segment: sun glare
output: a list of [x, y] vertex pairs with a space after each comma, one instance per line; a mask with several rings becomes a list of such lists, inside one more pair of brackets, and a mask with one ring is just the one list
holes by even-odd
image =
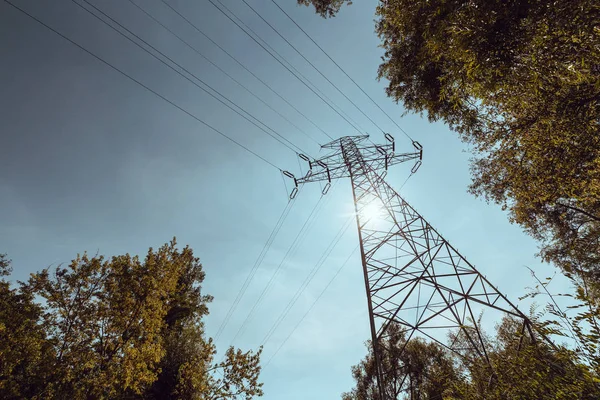
[[384, 210], [378, 202], [374, 201], [364, 207], [360, 215], [366, 220], [371, 221], [381, 220], [384, 216]]

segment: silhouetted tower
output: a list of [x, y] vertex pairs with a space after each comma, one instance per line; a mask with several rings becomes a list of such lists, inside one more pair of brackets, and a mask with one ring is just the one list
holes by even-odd
[[[523, 321], [522, 330], [533, 338], [531, 324], [527, 317], [501, 293], [384, 180], [388, 166], [414, 160], [413, 173], [421, 166], [422, 148], [417, 142], [413, 142], [416, 151], [412, 153], [395, 154], [395, 145], [392, 136], [386, 133], [387, 144], [375, 145], [367, 142], [368, 136], [346, 136], [326, 144], [322, 148], [331, 150], [330, 154], [314, 161], [303, 155], [299, 156], [310, 164], [306, 176], [297, 179], [289, 172], [284, 173], [296, 183], [290, 197], [295, 197], [300, 184], [319, 181], [326, 182], [323, 193], [329, 190], [332, 180], [347, 177], [351, 180], [353, 193], [370, 322], [373, 352], [377, 369], [377, 381], [381, 400], [395, 399], [399, 393], [383, 392], [386, 375], [390, 373], [382, 363], [385, 356], [384, 340], [388, 334], [387, 329], [392, 323], [400, 327], [407, 340], [418, 337], [436, 342], [464, 358], [479, 357], [490, 365], [485, 341], [478, 327], [478, 323], [485, 309], [485, 317], [498, 321], [504, 313]], [[448, 333], [450, 329], [459, 334], [463, 340], [450, 340]]]

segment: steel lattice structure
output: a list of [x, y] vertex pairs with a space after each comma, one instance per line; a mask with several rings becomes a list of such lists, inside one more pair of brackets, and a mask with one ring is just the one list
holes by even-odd
[[[387, 349], [383, 346], [390, 324], [398, 325], [407, 339], [419, 337], [436, 342], [462, 357], [480, 357], [489, 363], [485, 341], [476, 323], [483, 311], [508, 314], [523, 321], [523, 331], [533, 338], [530, 320], [495, 287], [384, 180], [388, 167], [398, 163], [414, 160], [413, 173], [421, 165], [422, 149], [418, 142], [413, 142], [416, 149], [414, 153], [395, 154], [393, 138], [386, 133], [387, 145], [376, 145], [367, 143], [368, 136], [346, 136], [322, 146], [332, 152], [316, 161], [300, 155], [311, 167], [304, 177], [296, 179], [290, 172], [284, 173], [296, 182], [292, 197], [296, 194], [300, 184], [321, 181], [327, 182], [323, 190], [326, 194], [333, 179], [349, 177], [352, 185], [361, 253], [378, 385], [381, 400], [395, 399], [398, 393], [384, 393], [383, 383], [390, 372], [384, 370], [381, 362]], [[449, 330], [459, 333], [465, 340], [446, 340]]]

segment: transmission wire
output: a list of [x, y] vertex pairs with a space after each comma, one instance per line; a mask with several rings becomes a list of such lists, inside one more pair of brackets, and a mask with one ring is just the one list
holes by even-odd
[[[292, 70], [273, 54], [274, 51], [279, 57], [284, 58], [273, 50], [273, 53], [268, 49], [253, 36], [247, 30], [239, 24], [211, 0], [208, 0], [211, 4], [231, 21], [264, 50], [286, 69], [318, 97], [329, 107], [342, 118], [360, 134], [361, 130], [347, 118], [341, 112], [334, 108], [330, 101], [325, 100], [323, 96], [320, 94], [307, 83], [308, 79], [305, 77], [292, 66]], [[233, 12], [218, 0], [217, 1], [234, 16], [239, 19]], [[329, 138], [333, 140], [333, 137], [328, 135]], [[260, 38], [257, 34], [252, 31], [256, 36]], [[300, 76], [304, 77], [303, 81]], [[293, 68], [296, 72], [292, 71]]]
[[320, 293], [315, 299], [311, 305], [292, 330], [286, 337], [280, 345], [272, 356], [271, 356], [263, 367], [266, 368], [284, 346], [301, 324], [324, 294], [346, 265], [355, 253], [359, 246], [358, 244], [353, 250], [348, 257], [344, 262], [338, 269], [334, 275]]
[[127, 0], [132, 4], [173, 36], [175, 37], [198, 55], [208, 62], [251, 95], [278, 115], [301, 133], [310, 139], [316, 144], [319, 145], [319, 143], [307, 133], [270, 105], [247, 87], [232, 76], [203, 54], [195, 47], [189, 43], [184, 39], [139, 5], [132, 0]]
[[353, 101], [336, 85], [318, 68], [309, 60], [270, 23], [254, 8], [245, 0], [242, 0], [245, 5], [247, 6], [281, 38], [298, 54], [316, 71], [348, 101], [364, 116], [378, 129], [382, 132], [385, 131], [372, 119]]
[[[229, 99], [204, 81], [153, 46], [98, 8], [87, 0], [81, 0], [89, 5], [123, 29], [178, 67], [187, 73], [232, 104], [247, 114], [256, 121], [264, 126], [283, 140], [281, 140], [274, 136], [262, 127], [239, 112], [207, 90], [199, 85], [191, 79], [157, 56], [123, 33], [75, 0], [70, 0], [75, 4], [128, 40], [172, 70], [195, 86], [202, 90], [221, 103], [277, 141], [295, 153], [306, 153], [302, 149], [297, 146], [277, 132]], [[289, 145], [283, 142], [284, 139]]]
[[323, 205], [322, 200], [325, 195], [321, 195], [300, 229], [298, 233], [288, 248], [284, 256], [273, 273], [257, 299], [254, 303], [244, 320], [231, 341], [232, 345], [235, 341], [243, 332], [252, 318], [257, 308], [267, 294], [280, 270], [287, 260], [289, 256], [293, 255], [297, 251], [299, 244], [303, 241], [306, 234], [313, 224], [316, 216], [320, 211]]
[[309, 118], [275, 90], [267, 83], [255, 74], [236, 58], [216, 42], [187, 18], [176, 9], [164, 0], [160, 0], [164, 4], [188, 23], [192, 27], [217, 47], [250, 74], [260, 82], [278, 97], [293, 109], [316, 128], [329, 138], [331, 138], [330, 134], [329, 134], [316, 124], [313, 120]]
[[302, 294], [316, 275], [339, 242], [351, 224], [354, 217], [353, 215], [341, 227], [315, 264], [292, 298], [288, 303], [280, 315], [267, 332], [260, 346], [264, 346], [270, 339], [287, 316]]
[[212, 126], [193, 114], [157, 92], [133, 77], [76, 42], [58, 31], [23, 9], [7, 0], [3, 0], [8, 4], [19, 11], [46, 28], [64, 39], [99, 61], [127, 78], [181, 111], [202, 124], [230, 141], [263, 161], [281, 172], [283, 170], [272, 163], [265, 158], [229, 136]]
[[410, 173], [403, 183], [399, 188], [397, 191], [400, 192], [404, 186], [405, 186], [408, 181], [414, 174], [415, 173], [411, 172]]
[[226, 314], [214, 337], [215, 342], [219, 338], [232, 316], [235, 312], [239, 303], [245, 294], [257, 271], [264, 259], [294, 205], [298, 196], [297, 197], [287, 203], [287, 204], [275, 225], [257, 258], [254, 263], [235, 299]]
[[321, 203], [323, 196], [321, 196], [313, 208], [296, 236], [276, 269], [256, 300], [232, 339], [230, 345], [231, 346], [235, 341], [245, 330], [249, 322], [252, 319], [257, 308], [260, 304], [273, 284], [275, 278], [278, 274], [291, 252], [296, 249], [299, 242], [299, 238], [303, 235], [309, 222], [312, 222], [312, 217], [315, 213]]
[[330, 59], [333, 63], [371, 102], [409, 139], [412, 141], [414, 141], [410, 135], [378, 104], [347, 72], [314, 40], [283, 8], [274, 0], [270, 0], [279, 10], [303, 32], [305, 36], [309, 38], [315, 46], [317, 46], [322, 53]]
[[[316, 85], [289, 62], [264, 39], [220, 0], [214, 0], [238, 20], [240, 24], [248, 30], [241, 29], [258, 44], [266, 50], [264, 46], [270, 50], [269, 54], [290, 71], [290, 68], [298, 75], [305, 81], [301, 82], [306, 85], [310, 84], [312, 87], [311, 91], [315, 91], [326, 100], [329, 104], [325, 103], [331, 108], [356, 130], [362, 132], [363, 130], [360, 125], [354, 120], [348, 114], [344, 112], [342, 108], [336, 104], [320, 90], [318, 86]], [[221, 12], [231, 20], [231, 17], [225, 13], [222, 9], [219, 9]], [[256, 38], [262, 42], [263, 46], [258, 42]], [[287, 67], [281, 63], [283, 62], [287, 63]], [[214, 5], [213, 0], [208, 1]], [[275, 57], [272, 53], [278, 56], [280, 58]], [[248, 31], [254, 35], [255, 36], [250, 35]], [[299, 80], [298, 76], [295, 77]]]

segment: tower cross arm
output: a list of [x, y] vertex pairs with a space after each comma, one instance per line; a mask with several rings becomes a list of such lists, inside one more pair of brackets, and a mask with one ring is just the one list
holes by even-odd
[[309, 164], [309, 170], [305, 175], [297, 179], [297, 184], [301, 184], [315, 182], [324, 182], [331, 183], [333, 180], [350, 177], [348, 165], [343, 153], [344, 142], [352, 141], [353, 144], [359, 146], [363, 161], [375, 170], [382, 171], [393, 165], [414, 160], [416, 161], [413, 169], [413, 173], [419, 167], [422, 159], [422, 147], [416, 142], [412, 143], [417, 151], [404, 153], [395, 154], [395, 144], [391, 135], [387, 134], [388, 142], [380, 145], [371, 143], [367, 144], [368, 135], [362, 136], [357, 136], [343, 137], [328, 143], [322, 146], [323, 149], [332, 149], [330, 153], [318, 159], [310, 160], [304, 157]]

